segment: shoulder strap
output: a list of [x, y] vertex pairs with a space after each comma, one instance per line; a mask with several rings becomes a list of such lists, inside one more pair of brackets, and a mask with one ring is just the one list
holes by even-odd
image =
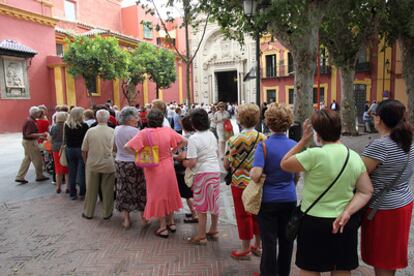
[[375, 203], [367, 218], [368, 220], [372, 220], [378, 210], [384, 199], [386, 194], [399, 182], [403, 174], [409, 163], [410, 157], [410, 153], [409, 151], [407, 158], [407, 160], [402, 170], [401, 171], [393, 181], [389, 182], [389, 185], [388, 185], [381, 190], [371, 201]]
[[310, 205], [304, 213], [306, 215], [320, 200], [333, 186], [335, 184], [342, 174], [349, 160], [350, 152], [348, 147], [346, 147], [347, 149], [347, 154], [345, 162], [336, 178], [333, 181], [323, 193]]
[[145, 130], [145, 135], [148, 143], [151, 148], [153, 145], [153, 143], [150, 130], [147, 128], [147, 130]]
[[248, 157], [252, 151], [253, 151], [256, 146], [258, 139], [260, 135], [260, 132], [258, 132], [256, 138], [256, 139], [252, 147], [248, 152], [241, 162], [239, 162], [238, 166], [230, 173], [232, 174], [240, 168], [240, 167]]

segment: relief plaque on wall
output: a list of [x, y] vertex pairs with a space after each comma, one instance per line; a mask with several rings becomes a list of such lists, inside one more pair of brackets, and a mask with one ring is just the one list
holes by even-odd
[[6, 99], [25, 99], [29, 98], [29, 94], [27, 74], [26, 60], [22, 59], [7, 57], [4, 56], [0, 58], [0, 80], [1, 98]]

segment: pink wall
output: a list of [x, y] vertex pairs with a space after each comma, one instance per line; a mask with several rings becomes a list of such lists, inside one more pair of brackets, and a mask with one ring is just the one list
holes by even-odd
[[[77, 21], [95, 26], [99, 26], [100, 28], [109, 29], [113, 31], [121, 32], [121, 7], [120, 2], [115, 4], [116, 0], [111, 1], [105, 0], [70, 0], [76, 4]], [[54, 16], [60, 18], [65, 19], [64, 8], [64, 0], [54, 0]]]
[[32, 60], [28, 74], [30, 86], [30, 99], [26, 100], [14, 100], [0, 99], [0, 132], [11, 131], [20, 131], [23, 123], [28, 113], [28, 109], [33, 105], [45, 104], [50, 108], [53, 106], [51, 96], [52, 90], [48, 83], [50, 83], [47, 64], [47, 56], [56, 52], [55, 39], [55, 33], [53, 28], [46, 26], [26, 21], [15, 19], [11, 17], [0, 15], [0, 40], [9, 39], [15, 40], [39, 52]]
[[138, 10], [136, 6], [131, 6], [123, 8], [122, 9], [121, 13], [122, 21], [122, 31], [124, 34], [138, 38], [138, 25], [137, 21], [138, 17]]
[[4, 1], [0, 1], [1, 3], [31, 12], [47, 16], [51, 16], [52, 12], [51, 7], [47, 6], [43, 4], [39, 1], [33, 0], [2, 0]]

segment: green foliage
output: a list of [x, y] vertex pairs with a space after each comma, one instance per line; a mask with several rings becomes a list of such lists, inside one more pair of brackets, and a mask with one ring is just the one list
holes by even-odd
[[[161, 48], [159, 48], [153, 45], [148, 43], [142, 42], [138, 46], [132, 53], [131, 64], [135, 64], [136, 68], [138, 72], [147, 74], [150, 80], [156, 83], [157, 88], [167, 88], [176, 81], [175, 55], [171, 51]], [[144, 80], [140, 76], [139, 80]]]
[[146, 48], [144, 47], [146, 43], [140, 43], [135, 49], [130, 52], [129, 51], [128, 77], [130, 81], [131, 82], [135, 85], [136, 85], [143, 82], [145, 78], [146, 69], [146, 65], [147, 61], [149, 58], [153, 58], [153, 53]]
[[347, 66], [353, 68], [357, 60], [358, 53], [360, 49], [367, 46], [369, 42], [377, 36], [380, 23], [385, 17], [385, 6], [383, 0], [351, 0], [347, 1], [339, 0], [331, 0], [320, 29], [320, 40], [322, 44], [326, 46], [329, 52], [332, 63], [339, 67]]
[[94, 38], [82, 36], [75, 38], [75, 41], [69, 43], [64, 55], [63, 61], [69, 66], [69, 73], [75, 77], [82, 76], [85, 80], [86, 86], [89, 93], [94, 92], [97, 77], [107, 80], [113, 80], [117, 78], [124, 78], [127, 76], [128, 60], [128, 54], [118, 46], [118, 41], [114, 38], [103, 38], [98, 36]]
[[387, 9], [387, 19], [382, 22], [385, 30], [385, 34], [388, 41], [392, 43], [396, 40], [401, 37], [405, 37], [414, 39], [414, 18], [413, 14], [414, 6], [414, 0], [388, 0], [386, 5]]
[[243, 1], [237, 0], [199, 0], [202, 4], [202, 9], [206, 11], [211, 11], [212, 17], [221, 26], [224, 33], [229, 38], [237, 40], [243, 44], [245, 33], [254, 33], [258, 32], [259, 34], [272, 33], [285, 44], [293, 44], [294, 41], [298, 41], [304, 33], [308, 32], [309, 22], [309, 10], [310, 5], [318, 5], [318, 13], [323, 13], [328, 0], [318, 0], [314, 1], [304, 0], [258, 0], [258, 8], [256, 14], [251, 18], [247, 18], [243, 9]]

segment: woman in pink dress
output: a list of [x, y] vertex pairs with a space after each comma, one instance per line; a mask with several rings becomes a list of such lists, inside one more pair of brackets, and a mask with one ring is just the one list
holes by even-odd
[[160, 227], [155, 233], [158, 237], [168, 238], [169, 232], [175, 232], [176, 228], [174, 223], [173, 212], [182, 208], [182, 203], [174, 170], [172, 153], [177, 148], [185, 144], [185, 139], [169, 127], [162, 127], [164, 118], [164, 114], [157, 109], [152, 109], [148, 115], [148, 128], [140, 132], [124, 146], [136, 152], [141, 151], [144, 147], [149, 145], [148, 136], [152, 141], [152, 145], [158, 146], [160, 162], [158, 166], [149, 168], [144, 168], [144, 173], [146, 180], [147, 201], [143, 216], [148, 220], [153, 217], [159, 218], [160, 222]]

